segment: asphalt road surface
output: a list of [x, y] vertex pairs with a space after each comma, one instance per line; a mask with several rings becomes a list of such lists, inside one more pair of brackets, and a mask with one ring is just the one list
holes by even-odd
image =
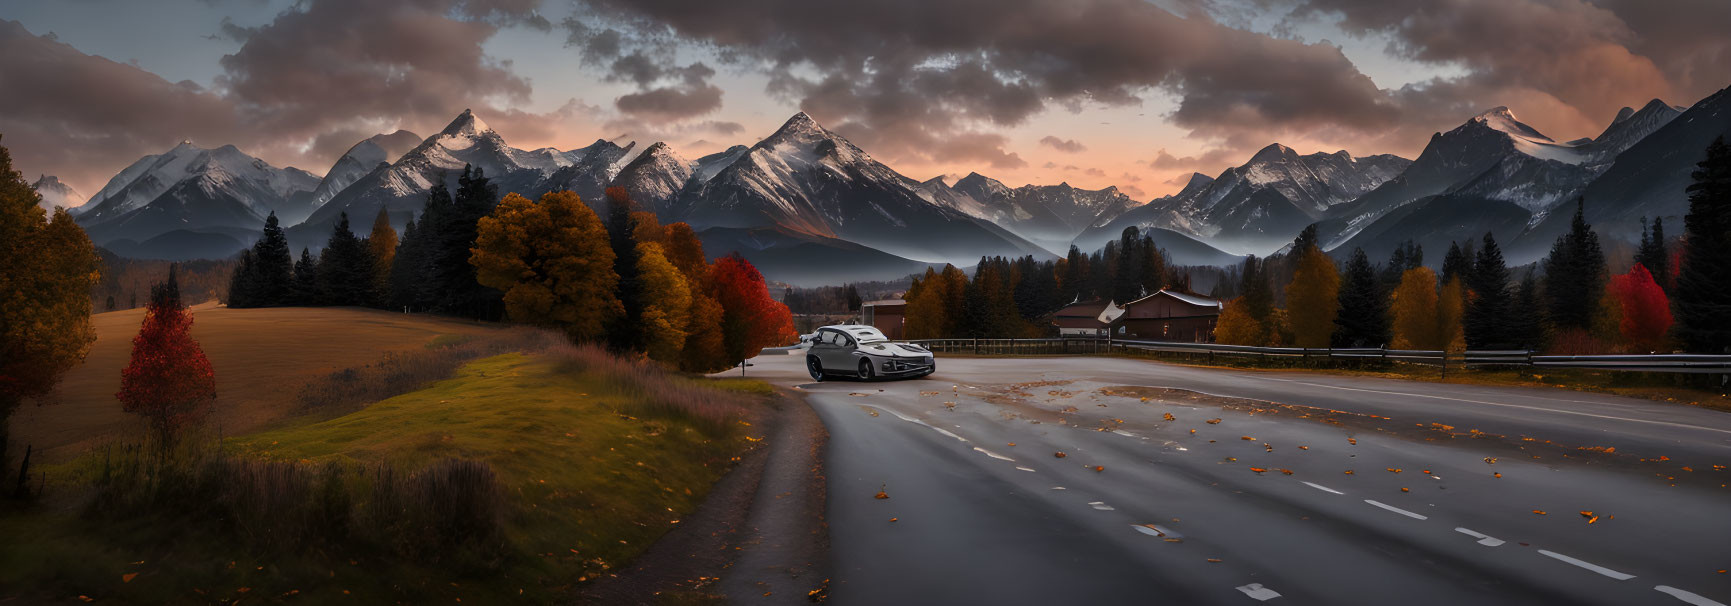
[[894, 382], [810, 381], [799, 355], [763, 355], [747, 372], [803, 391], [831, 434], [826, 456], [833, 604], [1253, 604], [1724, 604], [1731, 599], [1731, 487], [1731, 413], [1556, 389], [1483, 387], [1298, 373], [1206, 369], [1120, 359], [1081, 358], [958, 359], [939, 356], [939, 371], [929, 378]]

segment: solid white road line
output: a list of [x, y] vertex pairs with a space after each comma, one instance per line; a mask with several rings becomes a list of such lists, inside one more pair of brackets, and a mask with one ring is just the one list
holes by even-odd
[[1420, 520], [1428, 520], [1426, 516], [1392, 506], [1373, 500], [1366, 499], [1364, 502], [1383, 509], [1405, 516]]
[[1463, 527], [1456, 527], [1456, 531], [1473, 537], [1479, 539], [1477, 542], [1482, 545], [1490, 547], [1494, 547], [1502, 545], [1505, 541], [1479, 533]]
[[1538, 553], [1597, 573], [1618, 580], [1626, 580], [1636, 576], [1613, 570], [1551, 551], [1540, 549]]
[[1103, 511], [1113, 511], [1114, 508], [1102, 502], [1089, 502], [1088, 504], [1096, 510]]
[[1027, 472], [1036, 472], [1036, 469], [1021, 466], [1017, 466], [1016, 469]]
[[1597, 414], [1571, 410], [1457, 398], [1424, 394], [1345, 387], [1285, 379], [1258, 377], [1265, 380], [1295, 383], [1303, 385], [1339, 390], [1403, 396], [1469, 403], [1595, 418], [1602, 419], [1633, 422], [1731, 434], [1731, 430], [1720, 429], [1680, 423]]
[[1302, 482], [1302, 483], [1313, 488], [1330, 493], [1338, 495], [1345, 495], [1342, 492], [1317, 484], [1306, 481]]
[[1696, 606], [1726, 606], [1725, 604], [1693, 593], [1688, 591], [1679, 589], [1664, 585], [1657, 585], [1655, 590], [1672, 596], [1683, 602]]
[[1266, 601], [1270, 599], [1281, 597], [1281, 594], [1258, 583], [1249, 584], [1235, 588], [1248, 596], [1261, 601]]

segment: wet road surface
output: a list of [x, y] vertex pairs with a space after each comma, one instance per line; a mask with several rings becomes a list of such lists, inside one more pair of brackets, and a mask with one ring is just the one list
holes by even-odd
[[830, 604], [1409, 604], [1731, 604], [1731, 458], [1731, 413], [1554, 389], [1469, 386], [1297, 373], [1207, 369], [1119, 359], [1081, 358], [945, 359], [931, 378], [896, 382], [810, 381], [799, 355], [755, 357], [749, 374], [801, 390], [831, 433], [826, 456], [832, 580]]

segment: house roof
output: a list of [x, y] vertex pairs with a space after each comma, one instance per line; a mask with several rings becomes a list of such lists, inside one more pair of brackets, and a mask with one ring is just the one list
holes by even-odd
[[897, 306], [906, 305], [906, 301], [899, 299], [887, 299], [881, 300], [867, 301], [862, 303], [862, 306]]
[[1059, 310], [1055, 313], [1055, 317], [1096, 317], [1105, 309], [1109, 302], [1105, 301], [1088, 301], [1082, 302], [1074, 303]]
[[1093, 329], [1106, 328], [1108, 324], [1094, 317], [1056, 317], [1052, 324], [1060, 328], [1075, 329]]
[[1187, 304], [1200, 307], [1212, 307], [1218, 309], [1223, 309], [1224, 305], [1220, 300], [1202, 296], [1162, 289], [1162, 290], [1126, 304], [1126, 307], [1161, 296], [1167, 296]]

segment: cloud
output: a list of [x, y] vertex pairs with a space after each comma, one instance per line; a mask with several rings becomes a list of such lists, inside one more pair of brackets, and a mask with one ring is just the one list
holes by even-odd
[[240, 43], [239, 49], [219, 59], [222, 70], [209, 90], [188, 82], [172, 83], [137, 67], [86, 54], [49, 36], [34, 36], [20, 23], [0, 20], [0, 81], [30, 85], [0, 87], [0, 130], [23, 168], [54, 173], [92, 190], [116, 168], [149, 153], [158, 153], [185, 138], [207, 147], [230, 143], [276, 164], [297, 164], [318, 172], [359, 138], [403, 128], [427, 133], [440, 129], [464, 108], [473, 108], [495, 122], [515, 124], [530, 137], [555, 129], [556, 112], [534, 128], [512, 109], [529, 101], [531, 84], [485, 52], [482, 45], [506, 25], [550, 30], [551, 24], [534, 12], [539, 0], [306, 0], [258, 27], [241, 27], [225, 20], [220, 35]]
[[[1171, 170], [1202, 171], [1233, 164], [1240, 151], [1228, 149], [1211, 149], [1197, 156], [1176, 157], [1163, 148], [1157, 151], [1154, 159], [1138, 162], [1143, 163], [1156, 170]], [[1188, 173], [1182, 177], [1188, 180]]]
[[1056, 136], [1048, 135], [1039, 140], [1039, 144], [1067, 153], [1080, 153], [1087, 150], [1086, 146], [1072, 139], [1063, 139]]
[[1087, 176], [1102, 178], [1106, 177], [1106, 173], [1100, 169], [1091, 167], [1083, 171], [1083, 174]]

